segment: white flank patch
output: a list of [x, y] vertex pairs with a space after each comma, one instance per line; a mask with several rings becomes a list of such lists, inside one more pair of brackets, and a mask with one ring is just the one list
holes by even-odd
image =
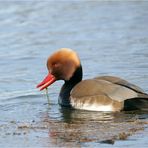
[[94, 104], [90, 104], [86, 103], [82, 104], [77, 102], [77, 103], [73, 101], [71, 101], [71, 104], [73, 108], [82, 110], [97, 111], [114, 111], [112, 104], [108, 105]]

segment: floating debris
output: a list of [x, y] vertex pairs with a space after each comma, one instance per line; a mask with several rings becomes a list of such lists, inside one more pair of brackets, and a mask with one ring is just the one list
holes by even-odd
[[13, 132], [13, 135], [21, 135], [21, 133], [15, 132]]
[[108, 140], [104, 140], [99, 143], [106, 144], [114, 144], [115, 142], [115, 140], [113, 139], [106, 139]]
[[121, 132], [123, 133], [119, 133], [119, 140], [125, 140], [129, 137], [128, 136], [132, 135], [129, 133]]
[[30, 124], [24, 123], [25, 124], [18, 125], [18, 129], [30, 128]]

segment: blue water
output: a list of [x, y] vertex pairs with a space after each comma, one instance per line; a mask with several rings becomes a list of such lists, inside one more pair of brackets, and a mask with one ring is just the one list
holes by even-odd
[[[49, 88], [50, 104], [48, 107], [46, 97], [44, 92], [39, 92], [35, 87], [47, 73], [46, 62], [48, 56], [56, 50], [62, 47], [68, 47], [77, 51], [80, 56], [82, 62], [84, 74], [84, 79], [93, 77], [99, 75], [115, 75], [123, 78], [141, 87], [148, 93], [148, 16], [148, 1], [134, 1], [136, 2], [120, 1], [107, 2], [101, 1], [19, 1], [15, 2], [7, 1], [2, 1], [0, 5], [0, 83], [0, 129], [1, 133], [0, 135], [1, 147], [20, 146], [29, 147], [59, 146], [61, 142], [64, 146], [102, 146], [106, 146], [97, 142], [107, 136], [107, 131], [102, 132], [99, 138], [94, 136], [97, 140], [93, 140], [92, 134], [88, 136], [82, 128], [85, 124], [85, 130], [93, 133], [95, 130], [94, 125], [87, 128], [87, 122], [91, 124], [100, 122], [109, 121], [106, 125], [108, 127], [111, 123], [113, 127], [117, 126], [115, 121], [121, 122], [122, 126], [121, 131], [127, 132], [124, 127], [129, 127], [126, 119], [130, 120], [136, 117], [140, 122], [147, 121], [147, 113], [135, 115], [123, 114], [117, 118], [112, 115], [101, 114], [101, 119], [99, 114], [87, 112], [75, 112], [67, 116], [68, 109], [63, 112], [58, 104], [57, 98], [61, 86], [63, 82], [57, 82]], [[147, 127], [142, 133], [142, 138], [137, 136], [130, 137], [131, 141], [117, 141], [113, 146], [123, 146], [142, 145], [143, 147], [147, 145], [146, 137], [148, 136]], [[57, 129], [61, 134], [69, 132], [70, 128], [73, 133], [75, 129], [70, 127], [74, 124], [82, 133], [83, 137], [89, 137], [88, 143], [83, 139], [77, 138], [81, 135], [73, 135], [73, 140], [62, 139], [63, 135], [50, 136], [49, 131]], [[36, 131], [28, 130], [24, 134], [16, 128], [20, 124], [27, 124], [35, 126], [39, 124], [39, 129], [34, 127]], [[52, 120], [57, 126], [48, 125], [44, 130], [42, 128], [44, 120]], [[69, 127], [62, 130], [63, 124]], [[101, 130], [98, 125], [95, 125], [96, 129]], [[119, 131], [115, 128], [115, 136]], [[22, 135], [14, 135], [19, 131]], [[84, 122], [83, 126], [79, 121]], [[76, 123], [71, 123], [74, 119]], [[145, 119], [139, 119], [141, 116]], [[80, 116], [76, 117], [78, 113]], [[102, 136], [104, 132], [104, 137]]]

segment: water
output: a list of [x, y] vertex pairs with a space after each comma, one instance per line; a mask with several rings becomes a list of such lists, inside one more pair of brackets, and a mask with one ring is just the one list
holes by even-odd
[[[147, 124], [147, 112], [105, 113], [80, 111], [76, 111], [67, 109], [61, 109], [58, 103], [57, 99], [60, 88], [63, 82], [57, 82], [49, 88], [50, 101], [50, 105], [47, 105], [47, 100], [44, 92], [39, 92], [35, 87], [47, 73], [46, 64], [47, 57], [57, 49], [64, 47], [68, 47], [77, 51], [80, 56], [82, 62], [84, 74], [84, 79], [94, 77], [98, 75], [115, 75], [123, 78], [143, 88], [148, 94], [148, 48], [148, 2], [144, 1], [138, 1], [134, 2], [122, 1], [107, 2], [99, 1], [43, 1], [20, 1], [22, 2], [1, 1], [0, 8], [0, 83], [0, 147], [45, 147], [54, 146], [83, 147], [87, 146], [92, 147], [99, 146], [106, 147], [112, 147], [139, 146], [146, 147], [148, 143], [146, 139], [148, 135]], [[114, 144], [105, 144], [101, 141], [113, 139]], [[121, 134], [128, 134], [127, 140], [121, 140]]]

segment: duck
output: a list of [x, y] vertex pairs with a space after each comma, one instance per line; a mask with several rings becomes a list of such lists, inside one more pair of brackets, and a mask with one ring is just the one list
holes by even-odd
[[90, 79], [82, 80], [83, 71], [79, 56], [75, 51], [69, 48], [61, 48], [48, 57], [47, 62], [48, 75], [44, 78], [42, 82], [36, 86], [41, 90], [43, 90], [52, 84], [56, 81], [60, 80], [64, 80], [64, 84], [61, 88], [58, 99], [58, 103], [63, 107], [69, 107], [75, 109], [93, 111], [119, 111], [142, 110], [148, 109], [148, 94], [144, 92], [141, 88], [121, 78], [114, 76], [98, 76]]

